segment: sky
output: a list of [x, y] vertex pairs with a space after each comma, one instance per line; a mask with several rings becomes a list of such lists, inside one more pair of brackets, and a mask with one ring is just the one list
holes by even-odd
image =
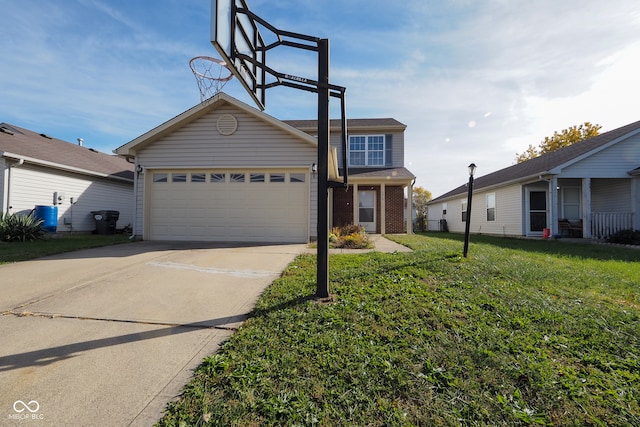
[[[513, 165], [517, 154], [556, 132], [587, 121], [602, 126], [602, 133], [640, 119], [640, 2], [629, 0], [327, 0], [246, 0], [250, 10], [280, 30], [330, 39], [331, 51], [330, 83], [346, 87], [348, 118], [393, 118], [407, 125], [405, 136], [405, 166], [417, 177], [416, 184], [438, 196], [468, 181], [467, 165], [477, 164], [476, 177]], [[82, 137], [86, 146], [108, 153], [199, 103], [201, 98], [188, 61], [197, 55], [219, 56], [210, 42], [211, 8], [210, 0], [23, 0], [0, 0], [3, 21], [0, 27], [0, 120], [74, 143]], [[266, 91], [266, 113], [279, 119], [317, 119], [317, 95], [281, 86]], [[282, 46], [270, 52], [268, 66], [279, 72], [317, 80], [317, 59], [314, 53]], [[241, 84], [233, 79], [222, 90], [249, 105], [255, 105]], [[331, 116], [339, 117], [339, 101], [331, 101]], [[269, 40], [268, 30], [262, 29], [263, 36]]]

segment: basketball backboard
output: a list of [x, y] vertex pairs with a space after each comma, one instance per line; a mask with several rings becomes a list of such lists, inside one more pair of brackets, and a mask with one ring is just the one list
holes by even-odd
[[211, 7], [212, 18], [211, 23], [211, 42], [234, 75], [242, 84], [262, 111], [265, 107], [265, 73], [263, 65], [265, 64], [265, 46], [264, 41], [255, 22], [244, 13], [238, 12], [238, 9], [249, 10], [245, 0], [212, 0]]

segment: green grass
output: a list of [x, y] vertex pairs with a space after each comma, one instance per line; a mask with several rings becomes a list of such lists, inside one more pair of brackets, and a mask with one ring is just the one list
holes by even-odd
[[10, 243], [0, 242], [0, 264], [29, 260], [45, 256], [82, 249], [125, 243], [129, 241], [127, 235], [97, 235], [79, 234], [77, 235], [58, 236], [51, 238], [30, 242], [12, 242]]
[[640, 306], [637, 297], [640, 286], [640, 251], [606, 246], [573, 244], [551, 241], [529, 241], [473, 236], [468, 258], [462, 258], [461, 235], [442, 234], [393, 237], [416, 250], [412, 253], [336, 255], [330, 257], [330, 286], [336, 302], [327, 305], [315, 301], [315, 256], [301, 255], [261, 297], [251, 317], [216, 354], [206, 358], [178, 400], [170, 404], [160, 426], [198, 425], [324, 425], [519, 426], [542, 425], [569, 426], [640, 426]]

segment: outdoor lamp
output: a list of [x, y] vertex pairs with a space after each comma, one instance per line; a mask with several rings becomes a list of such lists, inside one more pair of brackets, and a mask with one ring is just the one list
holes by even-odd
[[469, 241], [470, 225], [471, 211], [473, 186], [474, 178], [474, 174], [477, 167], [475, 163], [471, 163], [468, 167], [469, 175], [468, 190], [467, 201], [467, 205], [465, 231], [465, 239], [464, 243], [463, 256], [467, 258]]
[[311, 171], [314, 177], [316, 175], [318, 171], [317, 164], [315, 163], [313, 163], [311, 167]]
[[475, 171], [477, 167], [474, 163], [472, 163], [468, 166], [469, 176], [472, 177], [473, 177], [475, 173]]

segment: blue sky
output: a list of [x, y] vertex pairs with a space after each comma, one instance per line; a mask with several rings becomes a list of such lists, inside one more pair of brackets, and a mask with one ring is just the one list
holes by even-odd
[[[364, 0], [246, 0], [251, 10], [280, 29], [331, 39], [331, 83], [347, 87], [347, 112], [349, 117], [392, 117], [406, 124], [405, 164], [417, 177], [417, 183], [437, 196], [467, 181], [467, 164], [476, 162], [479, 176], [512, 165], [516, 154], [559, 130], [588, 121], [602, 125], [605, 131], [640, 119], [640, 81], [637, 77], [640, 54], [640, 3], [628, 0], [482, 0], [414, 0], [400, 1]], [[202, 55], [218, 56], [210, 42], [210, 0], [58, 0], [0, 0], [3, 16], [0, 31], [2, 58], [0, 65], [0, 120], [72, 142], [82, 136], [85, 145], [107, 153], [198, 103], [201, 98], [188, 64], [191, 57]], [[316, 119], [316, 95], [287, 88], [277, 88], [267, 91], [267, 113], [279, 119]], [[273, 54], [269, 65], [281, 72], [316, 79], [315, 55], [284, 47]], [[233, 80], [224, 87], [226, 93], [252, 105], [252, 101], [238, 81]], [[332, 101], [332, 116], [338, 117], [339, 103]]]

